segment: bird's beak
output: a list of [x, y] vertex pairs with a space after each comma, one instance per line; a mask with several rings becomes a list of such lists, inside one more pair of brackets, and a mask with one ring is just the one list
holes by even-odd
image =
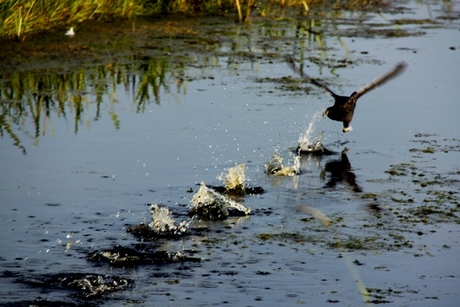
[[327, 117], [329, 112], [327, 109], [323, 112], [322, 116], [323, 114], [323, 117]]

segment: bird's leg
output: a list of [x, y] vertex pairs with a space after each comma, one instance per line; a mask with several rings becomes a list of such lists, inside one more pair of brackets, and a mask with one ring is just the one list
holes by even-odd
[[343, 122], [343, 127], [344, 125], [343, 130], [344, 133], [351, 131], [352, 131], [352, 127], [348, 125], [350, 124], [349, 123]]

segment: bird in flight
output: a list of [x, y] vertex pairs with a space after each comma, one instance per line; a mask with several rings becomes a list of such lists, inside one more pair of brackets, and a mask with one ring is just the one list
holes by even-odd
[[357, 91], [353, 92], [350, 96], [339, 96], [326, 86], [305, 74], [303, 70], [297, 67], [292, 57], [288, 56], [287, 55], [286, 60], [292, 70], [301, 76], [302, 78], [329, 93], [335, 99], [334, 105], [328, 108], [323, 112], [323, 116], [343, 123], [343, 133], [347, 132], [351, 130], [350, 123], [352, 120], [357, 100], [364, 94], [394, 78], [402, 73], [408, 65], [404, 61], [400, 62], [390, 71], [362, 87]]

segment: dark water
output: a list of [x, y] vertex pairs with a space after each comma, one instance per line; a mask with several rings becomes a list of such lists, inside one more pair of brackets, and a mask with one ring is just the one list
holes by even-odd
[[[154, 25], [142, 22], [124, 57], [120, 35], [113, 44], [114, 52], [100, 51], [100, 58], [71, 60], [73, 54], [85, 53], [85, 39], [98, 41], [94, 36], [69, 38], [56, 35], [48, 41], [68, 40], [69, 57], [23, 64], [2, 71], [1, 87], [0, 194], [1, 205], [0, 302], [19, 305], [32, 300], [101, 305], [192, 305], [322, 305], [335, 303], [345, 306], [376, 303], [425, 306], [457, 304], [460, 282], [459, 217], [460, 143], [458, 67], [460, 62], [459, 1], [408, 2], [379, 14], [368, 12], [329, 12], [321, 18], [274, 21], [255, 20], [249, 26], [212, 19], [173, 23], [169, 35], [156, 34]], [[201, 181], [214, 186], [223, 183], [217, 178], [236, 163], [246, 163], [247, 185], [264, 187], [266, 193], [237, 199], [252, 209], [253, 215], [212, 222], [195, 220], [192, 224], [207, 230], [199, 235], [145, 243], [153, 250], [183, 253], [203, 261], [120, 268], [86, 261], [88, 253], [117, 246], [138, 247], [141, 242], [126, 231], [128, 227], [151, 221], [148, 204], [155, 202], [169, 207], [177, 221], [187, 220], [188, 204]], [[360, 98], [350, 132], [343, 135], [341, 124], [319, 116], [332, 102], [332, 97], [301, 81], [283, 61], [283, 54], [291, 54], [305, 65], [303, 69], [341, 94], [349, 94], [403, 60], [410, 66], [402, 76]], [[43, 274], [71, 274], [90, 273], [124, 278], [134, 281], [126, 290], [107, 293], [100, 298], [83, 299], [64, 286], [38, 286], [30, 280], [43, 280]], [[312, 143], [322, 135], [322, 144], [337, 154], [326, 156], [301, 155], [301, 175], [290, 177], [267, 176], [264, 171], [277, 146], [286, 163], [292, 163], [291, 151], [308, 130]], [[326, 228], [309, 216], [296, 211], [297, 204], [316, 208], [333, 220], [333, 226]], [[101, 32], [99, 40], [108, 40], [108, 32]]]

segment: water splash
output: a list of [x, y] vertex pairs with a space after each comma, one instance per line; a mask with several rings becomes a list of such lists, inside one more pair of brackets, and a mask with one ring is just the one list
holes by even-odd
[[183, 221], [176, 225], [175, 220], [171, 217], [171, 213], [167, 207], [161, 206], [153, 202], [151, 205], [150, 209], [152, 213], [152, 221], [148, 225], [155, 233], [160, 234], [166, 234], [179, 235], [183, 234], [187, 231], [191, 221]]
[[332, 154], [333, 152], [325, 148], [322, 143], [323, 132], [318, 132], [319, 139], [314, 139], [315, 131], [315, 124], [320, 120], [322, 116], [320, 110], [313, 115], [313, 116], [306, 130], [303, 134], [299, 136], [299, 143], [297, 149], [298, 153], [307, 153], [321, 155], [326, 154]]
[[279, 176], [294, 176], [300, 174], [300, 156], [296, 155], [293, 158], [293, 165], [285, 166], [283, 162], [284, 158], [278, 153], [278, 147], [277, 147], [272, 157], [267, 164], [265, 164], [266, 172], [267, 174]]
[[[312, 118], [306, 130], [303, 134], [299, 136], [299, 147], [301, 143], [302, 144], [310, 144], [314, 142], [312, 142], [314, 131], [315, 133], [315, 124], [320, 120], [322, 116], [322, 112], [321, 111], [317, 111], [312, 117]], [[321, 137], [322, 139], [322, 135], [321, 133]]]
[[250, 213], [251, 209], [237, 202], [232, 200], [225, 196], [218, 193], [212, 189], [207, 187], [202, 181], [200, 188], [192, 198], [190, 207], [190, 213], [196, 214], [202, 217], [213, 219], [224, 219], [230, 215], [229, 211], [236, 211], [242, 213], [246, 215]]
[[224, 177], [222, 173], [221, 178], [224, 178], [225, 185], [226, 190], [228, 193], [235, 194], [245, 195], [246, 193], [245, 185], [246, 177], [245, 170], [246, 172], [245, 164], [239, 164], [229, 169], [227, 175], [226, 173], [225, 178]]

